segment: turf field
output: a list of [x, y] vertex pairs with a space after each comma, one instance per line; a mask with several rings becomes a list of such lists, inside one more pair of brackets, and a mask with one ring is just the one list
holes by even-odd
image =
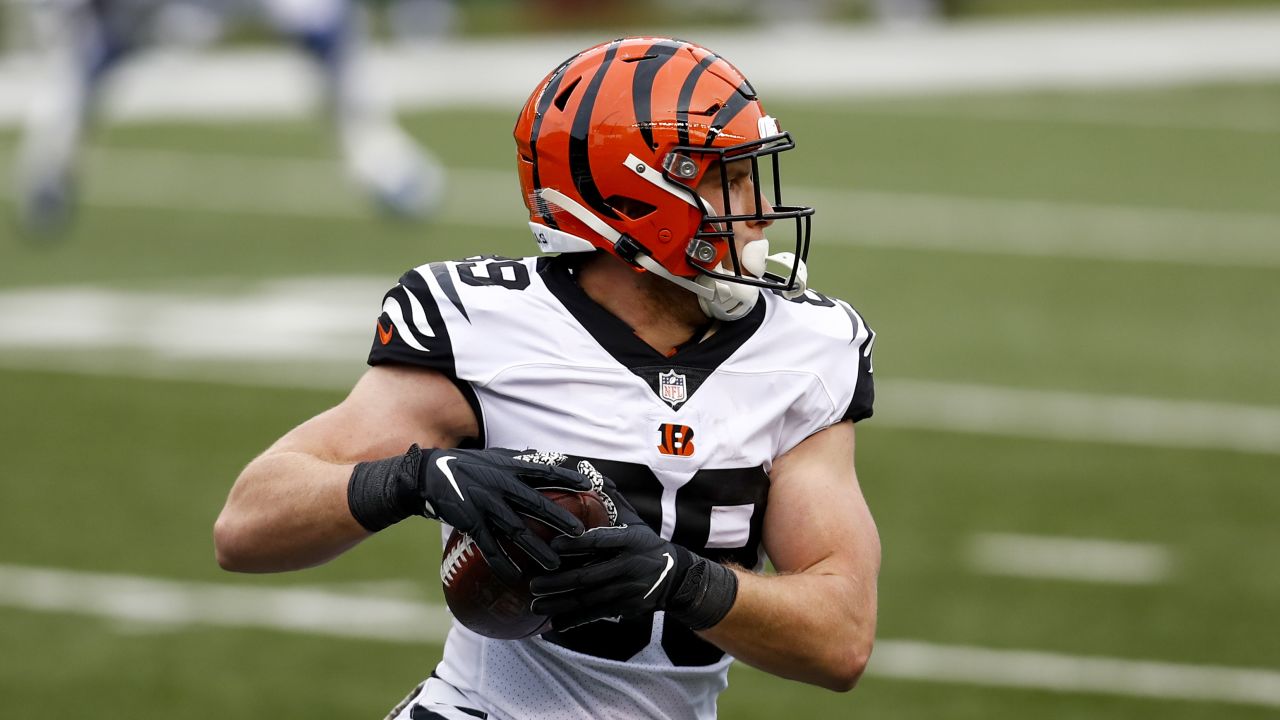
[[[770, 105], [800, 144], [783, 165], [791, 199], [817, 204], [812, 284], [855, 303], [877, 330], [878, 417], [859, 427], [859, 474], [884, 539], [879, 649], [858, 691], [841, 696], [736, 667], [722, 705], [723, 717], [1062, 718], [1264, 718], [1280, 714], [1280, 572], [1272, 554], [1280, 538], [1280, 84], [975, 96]], [[246, 590], [303, 586], [342, 597], [437, 603], [438, 537], [428, 523], [406, 523], [324, 568], [270, 578], [225, 575], [214, 564], [209, 529], [240, 466], [293, 424], [336, 402], [361, 368], [383, 288], [417, 263], [484, 252], [528, 253], [508, 138], [514, 114], [452, 111], [405, 118], [454, 171], [449, 202], [440, 220], [424, 228], [382, 221], [343, 185], [325, 130], [318, 122], [115, 126], [96, 135], [86, 166], [84, 207], [75, 231], [60, 244], [34, 246], [0, 228], [0, 445], [5, 459], [0, 501], [0, 717], [377, 718], [430, 670], [441, 651], [431, 632], [407, 623], [402, 638], [336, 637], [345, 620], [329, 619], [330, 635], [210, 618], [198, 598], [219, 595], [210, 582]], [[121, 591], [122, 578], [146, 578], [189, 589], [184, 606]], [[1026, 560], [1048, 576], [1027, 577]]]

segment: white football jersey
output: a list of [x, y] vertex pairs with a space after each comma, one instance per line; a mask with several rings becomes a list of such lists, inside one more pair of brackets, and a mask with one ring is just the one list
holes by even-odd
[[[489, 257], [427, 264], [408, 272], [385, 297], [369, 362], [431, 367], [454, 379], [477, 412], [483, 446], [553, 451], [588, 460], [611, 479], [658, 534], [712, 560], [762, 567], [761, 534], [773, 461], [812, 434], [844, 419], [860, 420], [872, 415], [872, 331], [849, 304], [811, 290], [793, 301], [767, 290], [746, 318], [720, 325], [706, 340], [685, 344], [669, 357], [645, 344], [623, 322], [592, 301], [576, 283], [576, 257], [511, 259]], [[731, 658], [685, 627], [658, 614], [615, 622], [607, 620], [519, 641], [492, 640], [454, 624], [436, 673], [493, 718], [516, 720], [709, 719], [716, 716], [716, 697], [726, 686]]]

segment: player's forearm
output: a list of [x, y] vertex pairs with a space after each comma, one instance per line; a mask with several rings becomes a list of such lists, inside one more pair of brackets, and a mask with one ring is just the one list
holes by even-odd
[[764, 576], [737, 569], [740, 583], [737, 600], [727, 616], [715, 626], [701, 633], [703, 637], [742, 661], [772, 674], [840, 691], [852, 689], [864, 670], [872, 649], [876, 623], [876, 585], [874, 576], [864, 582], [847, 576], [810, 573], [778, 576]]
[[351, 548], [370, 534], [350, 514], [347, 501], [347, 487], [353, 466], [329, 463], [309, 455], [295, 452], [278, 452], [260, 456], [247, 466], [236, 482], [214, 528], [214, 540], [218, 562], [225, 569], [238, 572], [276, 572], [300, 569], [324, 563]]

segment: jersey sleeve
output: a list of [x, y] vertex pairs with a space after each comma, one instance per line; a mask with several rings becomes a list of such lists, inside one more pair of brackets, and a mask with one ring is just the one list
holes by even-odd
[[368, 365], [409, 365], [437, 370], [457, 382], [456, 362], [447, 324], [443, 319], [431, 283], [422, 271], [430, 266], [407, 271], [401, 278], [399, 283], [384, 295], [381, 312], [377, 320]]
[[872, 356], [876, 334], [857, 311], [843, 301], [836, 301], [846, 309], [854, 326], [854, 337], [851, 342], [857, 349], [855, 383], [852, 397], [843, 417], [856, 423], [872, 416], [875, 395]]
[[857, 310], [844, 300], [825, 295], [811, 288], [802, 296], [786, 299], [777, 294], [771, 295], [772, 314], [763, 328], [758, 355], [764, 360], [750, 369], [787, 378], [787, 406], [780, 423], [775, 457], [781, 456], [812, 435], [842, 421], [860, 422], [872, 416], [875, 395], [872, 356], [875, 333]]

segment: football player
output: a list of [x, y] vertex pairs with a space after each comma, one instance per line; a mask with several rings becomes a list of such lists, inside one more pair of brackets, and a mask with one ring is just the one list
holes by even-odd
[[351, 0], [72, 0], [52, 0], [32, 5], [34, 25], [39, 28], [48, 66], [25, 118], [16, 174], [20, 225], [38, 235], [52, 235], [66, 226], [74, 207], [74, 182], [78, 150], [105, 78], [121, 61], [164, 34], [159, 28], [187, 25], [170, 33], [204, 41], [217, 34], [228, 15], [264, 11], [273, 25], [300, 45], [322, 71], [329, 112], [335, 123], [347, 172], [384, 209], [397, 216], [424, 217], [434, 210], [443, 196], [444, 176], [439, 164], [395, 123], [386, 104], [372, 94], [361, 64], [362, 28]]
[[[516, 260], [490, 256], [424, 264], [404, 274], [382, 300], [367, 371], [342, 403], [292, 430], [244, 469], [214, 529], [219, 563], [234, 571], [279, 571], [323, 563], [406, 516], [425, 515], [466, 530], [498, 573], [512, 575], [535, 562], [552, 571], [533, 580], [532, 611], [552, 617], [552, 630], [524, 640], [491, 640], [454, 623], [437, 669], [389, 718], [713, 718], [733, 658], [783, 677], [841, 691], [852, 689], [867, 663], [875, 632], [880, 541], [854, 472], [854, 424], [873, 413], [872, 330], [848, 303], [806, 287], [811, 207], [783, 204], [779, 156], [795, 146], [736, 67], [704, 47], [680, 40], [636, 37], [605, 43], [574, 55], [552, 71], [530, 96], [515, 125], [519, 179], [541, 257]], [[606, 475], [625, 525], [587, 530], [534, 490], [550, 486], [588, 487], [583, 461]], [[540, 518], [562, 530], [549, 544], [532, 536], [513, 511]], [[556, 466], [531, 465], [502, 447], [538, 448], [564, 456]], [[495, 541], [505, 535], [523, 550], [508, 558]], [[767, 555], [777, 573], [762, 573]]]

